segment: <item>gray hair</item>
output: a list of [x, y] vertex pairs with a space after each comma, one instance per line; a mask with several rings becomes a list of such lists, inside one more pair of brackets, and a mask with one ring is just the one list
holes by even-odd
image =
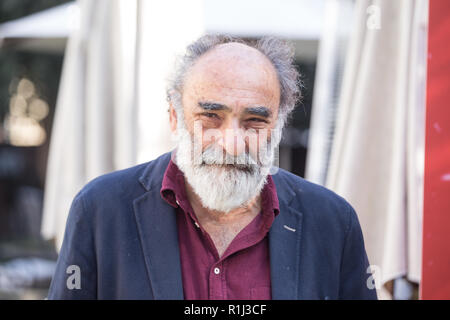
[[182, 110], [182, 96], [184, 80], [188, 70], [201, 56], [218, 45], [234, 42], [245, 44], [258, 50], [266, 56], [271, 62], [276, 70], [280, 85], [280, 102], [278, 118], [281, 129], [287, 120], [288, 117], [296, 105], [297, 101], [301, 99], [301, 86], [300, 75], [294, 65], [294, 50], [292, 45], [286, 41], [270, 36], [264, 37], [256, 41], [249, 41], [227, 35], [204, 35], [187, 47], [185, 55], [180, 58], [167, 88], [167, 100], [172, 102], [177, 114]]

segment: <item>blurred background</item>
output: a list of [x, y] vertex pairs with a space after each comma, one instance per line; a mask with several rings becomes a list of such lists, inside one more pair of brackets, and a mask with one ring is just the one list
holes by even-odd
[[[284, 133], [280, 148], [280, 167], [333, 190], [348, 200], [357, 210], [380, 299], [419, 299], [424, 261], [423, 247], [425, 164], [426, 101], [429, 22], [429, 0], [250, 0], [245, 1], [194, 0], [190, 1], [174, 0], [0, 0], [0, 299], [42, 299], [46, 296], [64, 232], [66, 218], [73, 197], [88, 181], [99, 175], [151, 160], [175, 147], [170, 139], [165, 86], [177, 57], [189, 43], [204, 33], [225, 33], [249, 39], [271, 34], [289, 40], [295, 45], [295, 63], [302, 75], [304, 97], [297, 107]], [[437, 42], [447, 37], [441, 26], [448, 25], [449, 11], [445, 1], [431, 0], [440, 5], [436, 10], [444, 13], [437, 18], [440, 35]], [[441, 265], [435, 255], [426, 261], [431, 273], [438, 264], [443, 271], [450, 266], [448, 251], [440, 251]], [[448, 111], [439, 115], [442, 122], [433, 122], [434, 132], [449, 130]], [[449, 172], [448, 161], [441, 161], [437, 169]], [[429, 208], [433, 213], [445, 215], [447, 204], [439, 209]], [[439, 144], [448, 150], [448, 137]], [[449, 161], [449, 153], [435, 155]], [[447, 184], [438, 192], [449, 192]]]

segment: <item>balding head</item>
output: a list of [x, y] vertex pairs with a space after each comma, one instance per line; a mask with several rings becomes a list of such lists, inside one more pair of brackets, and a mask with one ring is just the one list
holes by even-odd
[[[185, 80], [190, 69], [199, 59], [214, 51], [221, 51], [225, 54], [230, 54], [234, 53], [235, 60], [231, 60], [232, 64], [227, 67], [231, 67], [237, 63], [246, 61], [251, 62], [261, 59], [269, 61], [277, 76], [280, 91], [279, 112], [279, 119], [283, 124], [290, 113], [293, 109], [297, 101], [301, 98], [299, 74], [293, 63], [293, 56], [294, 52], [292, 46], [286, 42], [273, 37], [264, 37], [256, 42], [250, 42], [225, 35], [205, 35], [187, 47], [186, 54], [181, 58], [167, 89], [168, 97], [177, 111], [182, 109], [182, 98]], [[265, 68], [266, 72], [271, 68]]]
[[[184, 93], [188, 94], [193, 91], [187, 90], [194, 81], [201, 86], [207, 85], [210, 88], [200, 87], [195, 89], [216, 90], [224, 90], [225, 88], [234, 90], [237, 96], [248, 96], [254, 94], [259, 94], [264, 96], [265, 102], [274, 106], [275, 115], [277, 114], [280, 101], [280, 90], [278, 78], [275, 68], [265, 55], [256, 49], [241, 43], [232, 42], [216, 46], [198, 59], [188, 72], [185, 78], [184, 86], [185, 88]], [[226, 94], [233, 95], [231, 91]]]
[[[201, 119], [196, 114], [203, 111], [202, 104], [209, 103], [225, 106], [221, 116], [222, 122], [235, 119], [240, 127], [250, 127], [248, 122], [244, 123], [247, 108], [265, 107], [270, 115], [265, 120], [267, 129], [271, 129], [275, 126], [280, 102], [280, 89], [276, 71], [270, 61], [258, 50], [241, 43], [228, 43], [217, 46], [206, 53], [195, 62], [188, 71], [184, 80], [182, 103], [187, 126], [191, 130], [193, 121]], [[226, 130], [232, 123], [223, 123]], [[258, 128], [262, 127], [261, 123], [256, 123]]]

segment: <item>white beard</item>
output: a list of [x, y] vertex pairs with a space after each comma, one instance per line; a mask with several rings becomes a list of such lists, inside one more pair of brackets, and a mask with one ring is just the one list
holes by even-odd
[[[273, 143], [269, 143], [265, 155], [264, 164], [270, 163], [270, 165], [259, 165], [249, 154], [243, 154], [237, 157], [231, 157], [222, 150], [216, 150], [217, 146], [210, 146], [201, 153], [203, 161], [203, 163], [194, 162], [193, 139], [185, 127], [183, 117], [178, 117], [177, 131], [174, 137], [177, 143], [176, 157], [175, 162], [182, 172], [195, 193], [200, 199], [203, 206], [208, 209], [226, 213], [236, 208], [244, 206], [251, 200], [260, 194], [266, 182], [274, 156], [274, 151], [281, 138], [281, 129], [272, 139]], [[245, 163], [248, 165], [219, 165], [224, 163]], [[225, 160], [224, 162], [223, 153], [225, 153]]]

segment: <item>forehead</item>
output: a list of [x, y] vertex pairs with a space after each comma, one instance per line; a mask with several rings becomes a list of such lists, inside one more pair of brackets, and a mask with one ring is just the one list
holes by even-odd
[[199, 58], [189, 71], [186, 78], [183, 95], [188, 99], [201, 100], [205, 100], [213, 102], [219, 102], [233, 106], [253, 104], [263, 104], [268, 107], [277, 108], [279, 103], [279, 96], [280, 94], [279, 83], [276, 71], [272, 64], [262, 53], [255, 49], [240, 43], [228, 43], [216, 47]]

